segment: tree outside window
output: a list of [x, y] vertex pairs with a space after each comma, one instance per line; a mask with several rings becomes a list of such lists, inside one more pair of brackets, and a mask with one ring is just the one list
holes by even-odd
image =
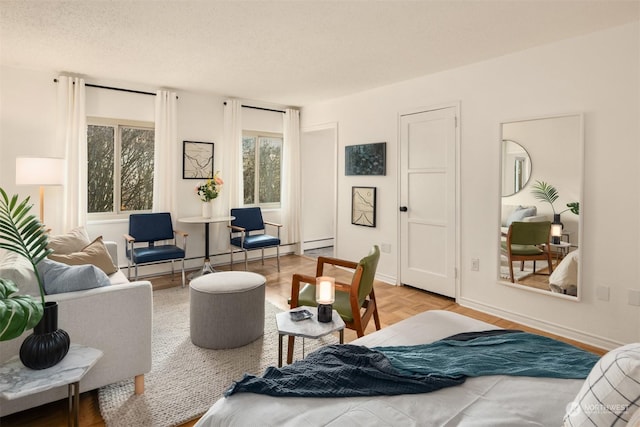
[[283, 141], [281, 135], [244, 132], [243, 137], [243, 171], [244, 205], [249, 205], [267, 207], [280, 207], [281, 195], [281, 175], [282, 147]]
[[117, 214], [151, 210], [153, 202], [154, 142], [154, 130], [152, 124], [133, 125], [114, 121], [90, 121], [87, 130], [88, 158], [88, 214]]

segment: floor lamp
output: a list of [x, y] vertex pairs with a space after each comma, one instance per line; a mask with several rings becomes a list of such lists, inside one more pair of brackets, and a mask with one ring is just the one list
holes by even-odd
[[64, 175], [64, 159], [56, 158], [34, 157], [18, 157], [16, 160], [16, 185], [40, 185], [39, 201], [40, 215], [40, 220], [44, 225], [44, 186], [63, 185]]

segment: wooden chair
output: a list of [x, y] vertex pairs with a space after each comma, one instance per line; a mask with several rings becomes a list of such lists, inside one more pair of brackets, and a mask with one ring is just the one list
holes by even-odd
[[[178, 230], [174, 230], [170, 213], [159, 213], [131, 214], [129, 218], [129, 233], [124, 235], [126, 246], [126, 255], [128, 262], [128, 278], [131, 279], [131, 267], [135, 265], [135, 281], [138, 277], [138, 264], [153, 264], [171, 261], [172, 275], [174, 274], [174, 266], [173, 261], [178, 259], [182, 261], [181, 271], [182, 287], [185, 287], [185, 278], [184, 261], [186, 250], [186, 243], [188, 234]], [[176, 246], [176, 237], [177, 233], [183, 237], [182, 247]], [[168, 244], [155, 244], [159, 241], [173, 241]], [[140, 243], [145, 244], [140, 247]]]
[[[280, 272], [279, 253], [279, 247], [281, 242], [280, 235], [281, 224], [264, 221], [259, 207], [251, 207], [249, 208], [237, 208], [231, 209], [230, 215], [235, 218], [228, 227], [230, 231], [230, 244], [232, 247], [230, 253], [230, 269], [233, 270], [233, 246], [238, 247], [244, 252], [245, 266], [245, 270], [247, 270], [248, 264], [248, 259], [247, 252], [251, 250], [261, 249], [262, 253], [262, 263], [264, 266], [264, 248], [276, 247], [277, 271]], [[276, 227], [277, 231], [277, 237], [266, 234], [266, 225]]]
[[[315, 293], [316, 277], [323, 276], [325, 264], [355, 269], [350, 284], [337, 282], [335, 284], [336, 293], [333, 309], [337, 311], [345, 323], [347, 328], [355, 330], [358, 337], [362, 337], [372, 316], [377, 330], [381, 329], [373, 285], [377, 266], [380, 255], [379, 247], [375, 245], [367, 256], [356, 262], [326, 257], [318, 257], [315, 277], [298, 274], [293, 274], [290, 304], [291, 308], [302, 306], [316, 306]], [[289, 335], [288, 345], [287, 364], [292, 362], [293, 353], [294, 337]]]
[[548, 220], [541, 222], [513, 222], [510, 226], [507, 235], [506, 241], [502, 242], [501, 249], [508, 259], [511, 283], [515, 283], [513, 271], [513, 262], [517, 261], [521, 261], [521, 271], [524, 267], [524, 261], [534, 261], [533, 270], [535, 275], [535, 261], [540, 260], [547, 261], [549, 269], [549, 273], [553, 273], [552, 259], [550, 249], [550, 234], [551, 224]]

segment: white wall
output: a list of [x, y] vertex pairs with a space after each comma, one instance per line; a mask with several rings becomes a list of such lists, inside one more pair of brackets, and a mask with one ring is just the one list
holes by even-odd
[[[640, 339], [640, 308], [627, 304], [628, 289], [640, 289], [638, 260], [640, 256], [640, 213], [638, 183], [640, 94], [639, 77], [640, 30], [639, 22], [535, 48], [468, 66], [305, 107], [301, 114], [303, 126], [335, 121], [339, 123], [339, 135], [337, 256], [357, 260], [373, 243], [394, 242], [391, 254], [383, 254], [378, 269], [384, 275], [397, 278], [397, 133], [398, 112], [455, 101], [461, 101], [461, 165], [460, 292], [458, 301], [462, 304], [607, 347]], [[499, 251], [497, 238], [500, 201], [500, 123], [520, 118], [569, 113], [585, 112], [585, 175], [582, 220], [584, 224], [581, 302], [574, 302], [496, 284], [496, 271]], [[344, 177], [344, 145], [388, 141], [388, 167], [386, 177]], [[379, 225], [374, 229], [351, 226], [349, 218], [349, 195], [351, 184], [377, 186], [379, 193]], [[595, 300], [596, 285], [610, 287], [610, 301]], [[480, 258], [480, 272], [470, 271], [471, 258]], [[612, 233], [612, 222], [619, 225]]]

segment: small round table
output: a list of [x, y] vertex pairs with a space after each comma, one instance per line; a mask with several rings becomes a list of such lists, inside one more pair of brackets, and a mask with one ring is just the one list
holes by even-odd
[[193, 217], [179, 218], [177, 222], [186, 223], [191, 223], [204, 224], [205, 228], [205, 251], [203, 267], [199, 272], [193, 274], [188, 278], [192, 279], [207, 274], [215, 272], [210, 262], [209, 241], [209, 225], [212, 223], [229, 222], [235, 219], [234, 215], [224, 217]]

